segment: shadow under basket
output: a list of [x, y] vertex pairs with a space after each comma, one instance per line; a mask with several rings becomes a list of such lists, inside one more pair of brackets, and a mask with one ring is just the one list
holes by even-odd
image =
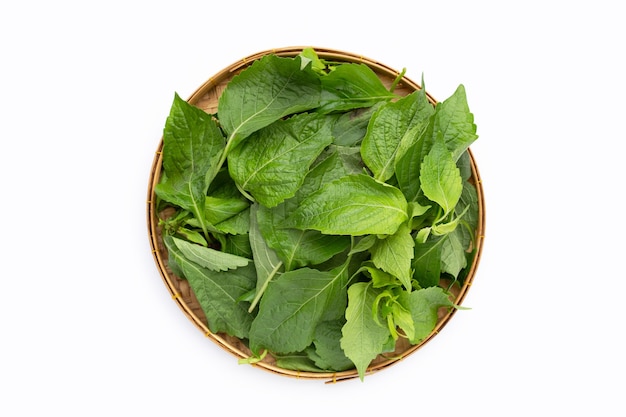
[[[161, 139], [154, 158], [150, 175], [147, 202], [147, 223], [151, 248], [157, 267], [172, 298], [197, 328], [201, 331], [213, 342], [240, 359], [248, 359], [252, 354], [241, 340], [222, 333], [212, 333], [209, 329], [205, 315], [187, 281], [176, 276], [168, 266], [168, 254], [162, 240], [156, 203], [155, 187], [159, 183], [161, 175], [163, 139]], [[288, 47], [264, 51], [251, 55], [225, 68], [209, 79], [191, 95], [187, 102], [214, 115], [217, 111], [218, 99], [232, 77], [248, 66], [254, 61], [268, 54], [290, 57], [296, 57], [305, 47]], [[456, 305], [460, 305], [472, 284], [481, 256], [484, 238], [485, 218], [483, 189], [478, 169], [472, 153], [468, 150], [470, 158], [472, 175], [470, 180], [476, 188], [478, 199], [478, 220], [475, 243], [475, 255], [462, 286], [456, 285], [452, 287], [452, 300]], [[442, 308], [439, 312], [436, 326], [429, 336], [416, 345], [411, 345], [403, 339], [399, 337], [395, 352], [377, 357], [368, 368], [366, 374], [372, 374], [399, 362], [413, 353], [436, 336], [451, 319], [457, 310]], [[338, 372], [323, 372], [295, 371], [278, 367], [270, 354], [262, 360], [251, 365], [276, 374], [295, 378], [320, 380], [330, 383], [359, 377], [356, 369]], [[325, 48], [313, 47], [319, 57], [325, 60], [366, 64], [379, 76], [384, 85], [390, 86], [400, 73], [379, 62], [351, 53]], [[404, 76], [393, 90], [399, 95], [404, 96], [420, 89], [419, 85]], [[436, 105], [436, 100], [427, 94], [429, 100]]]

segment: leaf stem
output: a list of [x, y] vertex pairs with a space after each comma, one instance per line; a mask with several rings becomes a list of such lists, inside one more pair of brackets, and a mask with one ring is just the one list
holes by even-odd
[[280, 268], [284, 263], [281, 261], [276, 264], [276, 265], [267, 278], [255, 296], [248, 310], [249, 313], [253, 313], [252, 312], [258, 303], [265, 291], [270, 282], [277, 273]]

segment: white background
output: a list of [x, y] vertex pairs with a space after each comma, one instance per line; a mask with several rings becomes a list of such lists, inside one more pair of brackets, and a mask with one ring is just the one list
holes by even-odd
[[[0, 175], [1, 181], [0, 414], [6, 416], [88, 416], [217, 415], [270, 412], [276, 415], [350, 415], [499, 416], [626, 416], [623, 375], [626, 370], [624, 332], [625, 252], [623, 161], [625, 112], [624, 15], [614, 1], [548, 1], [500, 2], [478, 1], [307, 2], [281, 1], [57, 1], [4, 2], [0, 7]], [[151, 165], [175, 91], [186, 98], [219, 70], [257, 51], [293, 45], [326, 47], [356, 53], [385, 63], [419, 82], [423, 73], [427, 89], [435, 98], [446, 98], [463, 82], [481, 136], [472, 148], [484, 182], [487, 217], [485, 248], [474, 284], [464, 302], [471, 310], [458, 312], [441, 334], [403, 362], [365, 379], [331, 385], [277, 376], [237, 363], [235, 358], [213, 344], [191, 324], [169, 295], [151, 256], [146, 225], [146, 196]]]

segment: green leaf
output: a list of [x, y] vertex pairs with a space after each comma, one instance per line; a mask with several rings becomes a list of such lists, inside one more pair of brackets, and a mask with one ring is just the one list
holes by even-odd
[[474, 123], [474, 116], [470, 111], [467, 101], [465, 89], [463, 85], [459, 85], [452, 96], [437, 105], [434, 123], [434, 133], [435, 137], [441, 135], [448, 149], [452, 154], [453, 160], [456, 162], [467, 149], [478, 137], [476, 133], [476, 126]]
[[250, 260], [242, 257], [195, 244], [184, 240], [172, 237], [172, 241], [183, 256], [202, 267], [207, 268], [213, 271], [225, 271], [230, 269], [234, 269], [248, 265]]
[[290, 58], [267, 55], [255, 61], [239, 74], [232, 78], [219, 98], [218, 107], [218, 116], [222, 127], [228, 135], [228, 150], [235, 148], [238, 144], [252, 133], [288, 115], [309, 110], [318, 106], [320, 101], [321, 87], [318, 75], [308, 66], [301, 68], [301, 57]]
[[390, 100], [396, 96], [383, 85], [380, 79], [370, 67], [364, 64], [350, 63], [342, 63], [334, 68], [328, 75], [321, 77], [322, 87], [321, 101], [319, 111], [323, 113], [329, 113], [339, 111], [345, 111], [360, 108], [369, 107], [381, 101]]
[[197, 219], [206, 235], [207, 231], [205, 216], [205, 198], [209, 184], [207, 172], [215, 168], [225, 145], [225, 140], [219, 128], [210, 115], [184, 101], [176, 94], [163, 132], [163, 165], [164, 175], [160, 184], [155, 187], [155, 193], [162, 199], [178, 206], [193, 213]]
[[285, 221], [285, 227], [293, 227], [301, 229], [314, 229], [326, 234], [349, 235], [357, 236], [369, 234], [393, 234], [403, 222], [408, 219], [407, 210], [407, 203], [402, 194], [397, 188], [378, 181], [365, 174], [345, 176], [329, 183], [305, 199], [301, 204]]
[[420, 170], [420, 183], [425, 196], [432, 201], [437, 203], [444, 210], [444, 217], [453, 210], [458, 202], [462, 193], [463, 185], [460, 172], [453, 159], [452, 155], [445, 145], [442, 140], [436, 140], [429, 153], [425, 157]]
[[250, 206], [250, 226], [249, 234], [250, 244], [253, 255], [254, 263], [257, 274], [256, 287], [256, 294], [250, 306], [250, 312], [254, 309], [264, 294], [270, 282], [284, 271], [283, 263], [273, 249], [271, 249], [265, 240], [259, 228], [258, 219], [259, 206], [257, 202]]
[[220, 232], [226, 234], [247, 234], [249, 230], [250, 216], [250, 206], [244, 210], [227, 219], [220, 222], [215, 225], [215, 228]]
[[311, 165], [325, 148], [333, 141], [330, 131], [330, 120], [325, 116], [313, 113], [294, 116], [283, 121], [278, 121], [267, 127], [254, 133], [246, 142], [231, 151], [228, 161], [229, 171], [232, 177], [242, 189], [249, 191], [258, 202], [269, 207], [275, 206], [286, 199], [292, 197], [301, 185]]
[[414, 258], [412, 264], [413, 270], [413, 276], [422, 288], [436, 286], [439, 284], [441, 275], [441, 260], [442, 248], [445, 237], [430, 236], [424, 243], [416, 242]]
[[248, 311], [248, 303], [239, 301], [240, 298], [254, 288], [256, 277], [252, 263], [234, 270], [222, 271], [215, 271], [205, 268], [186, 258], [178, 248], [171, 237], [165, 236], [164, 242], [170, 256], [189, 283], [192, 290], [199, 302], [206, 317], [210, 331], [214, 333], [224, 332], [239, 338], [247, 338], [253, 317]]
[[287, 271], [306, 266], [313, 266], [324, 262], [347, 249], [350, 245], [350, 237], [346, 236], [325, 235], [315, 230], [302, 230], [291, 228], [281, 228], [277, 226], [283, 222], [287, 214], [285, 210], [286, 204], [282, 204], [271, 209], [260, 205], [257, 215], [259, 228], [268, 246], [272, 248], [284, 264]]
[[462, 269], [463, 270], [467, 265], [467, 258], [465, 253], [465, 249], [462, 244], [460, 235], [456, 232], [453, 232], [446, 235], [442, 244], [441, 255], [442, 272], [446, 272], [456, 278]]
[[219, 238], [222, 249], [225, 252], [240, 256], [246, 258], [252, 259], [253, 255], [250, 244], [249, 236], [246, 232], [245, 234], [237, 234], [233, 235], [229, 234], [220, 235]]
[[329, 317], [328, 306], [336, 303], [336, 298], [345, 298], [346, 286], [348, 280], [347, 263], [329, 272], [324, 272], [308, 268], [303, 268], [286, 272], [272, 282], [268, 287], [260, 303], [258, 315], [253, 321], [250, 332], [250, 349], [257, 353], [264, 348], [276, 353], [285, 353], [301, 351], [312, 343], [316, 328], [320, 321], [340, 318], [342, 311], [335, 313], [335, 317]]
[[393, 275], [387, 272], [381, 270], [374, 266], [372, 261], [363, 262], [359, 272], [366, 272], [369, 277], [374, 288], [381, 288], [391, 286], [397, 286], [399, 280]]
[[382, 102], [370, 107], [362, 109], [358, 109], [343, 113], [339, 113], [333, 126], [332, 131], [335, 145], [351, 147], [359, 145], [366, 134], [368, 125], [373, 113], [384, 103]]
[[436, 325], [438, 320], [438, 316], [437, 312], [440, 307], [456, 307], [454, 303], [449, 299], [449, 295], [441, 287], [430, 287], [411, 292], [402, 299], [403, 305], [409, 309], [413, 320], [414, 330], [413, 338], [409, 339], [410, 343], [417, 344], [430, 335]]
[[356, 366], [360, 379], [363, 380], [368, 366], [383, 350], [390, 336], [389, 329], [385, 326], [380, 325], [373, 315], [373, 306], [379, 292], [374, 289], [370, 283], [359, 282], [350, 286], [348, 290], [348, 305], [345, 313], [346, 323], [342, 329], [341, 347], [347, 356]]
[[363, 160], [373, 173], [375, 178], [382, 181], [386, 181], [394, 175], [396, 160], [401, 158], [402, 154], [417, 140], [417, 133], [421, 131], [434, 111], [433, 107], [428, 101], [423, 90], [419, 90], [400, 99], [380, 107], [372, 117], [369, 123], [366, 135], [363, 139], [361, 149]]
[[228, 219], [238, 214], [249, 207], [249, 202], [241, 197], [233, 198], [227, 198], [207, 196], [205, 206], [205, 217], [208, 222], [215, 225]]
[[297, 352], [284, 355], [274, 355], [276, 360], [276, 366], [283, 369], [308, 372], [320, 372], [321, 370], [311, 358], [311, 352], [315, 355], [314, 349], [310, 347], [301, 352]]
[[324, 321], [319, 324], [316, 329], [313, 343], [315, 349], [309, 355], [319, 369], [330, 371], [342, 371], [355, 368], [351, 360], [347, 358], [341, 347], [340, 342], [342, 335], [342, 330], [345, 320], [341, 319], [342, 320]]
[[411, 290], [411, 283], [412, 273], [411, 264], [414, 254], [414, 241], [411, 232], [406, 223], [403, 223], [395, 233], [383, 239], [379, 239], [376, 243], [370, 250], [373, 262], [376, 267], [396, 277], [407, 290]]

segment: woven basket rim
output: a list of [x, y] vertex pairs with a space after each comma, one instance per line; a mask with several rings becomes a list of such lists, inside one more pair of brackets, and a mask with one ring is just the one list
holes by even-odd
[[[172, 276], [168, 273], [166, 260], [159, 250], [159, 239], [158, 216], [156, 205], [156, 198], [154, 190], [160, 179], [162, 160], [163, 137], [161, 136], [152, 162], [147, 193], [147, 226], [150, 246], [156, 266], [172, 298], [192, 323], [218, 346], [241, 360], [249, 357], [247, 353], [242, 351], [224, 339], [221, 335], [212, 333], [207, 326], [191, 309], [178, 292]], [[364, 63], [379, 73], [392, 77], [400, 76], [400, 72], [382, 63], [358, 54], [330, 48], [310, 46], [290, 46], [260, 51], [249, 55], [224, 68], [208, 79], [190, 95], [187, 101], [191, 104], [197, 105], [200, 100], [220, 83], [265, 55], [274, 54], [281, 56], [295, 56], [305, 48], [313, 48], [320, 58], [347, 62]], [[475, 240], [476, 248], [474, 259], [465, 279], [464, 283], [454, 301], [456, 305], [461, 305], [473, 282], [482, 255], [486, 220], [484, 191], [480, 174], [473, 152], [468, 148], [471, 170], [471, 178], [476, 188], [478, 199], [478, 221]], [[256, 362], [253, 366], [275, 374], [301, 379], [325, 380], [326, 384], [358, 378], [356, 369], [337, 372], [323, 372], [297, 371], [281, 368], [266, 362]], [[390, 358], [369, 366], [365, 375], [370, 375], [402, 361], [435, 337], [455, 315], [457, 309], [451, 309], [438, 322], [434, 330], [421, 342], [406, 349], [401, 356]], [[404, 75], [400, 81], [412, 89], [417, 91], [422, 87]], [[433, 105], [438, 102], [425, 90], [426, 95]]]

